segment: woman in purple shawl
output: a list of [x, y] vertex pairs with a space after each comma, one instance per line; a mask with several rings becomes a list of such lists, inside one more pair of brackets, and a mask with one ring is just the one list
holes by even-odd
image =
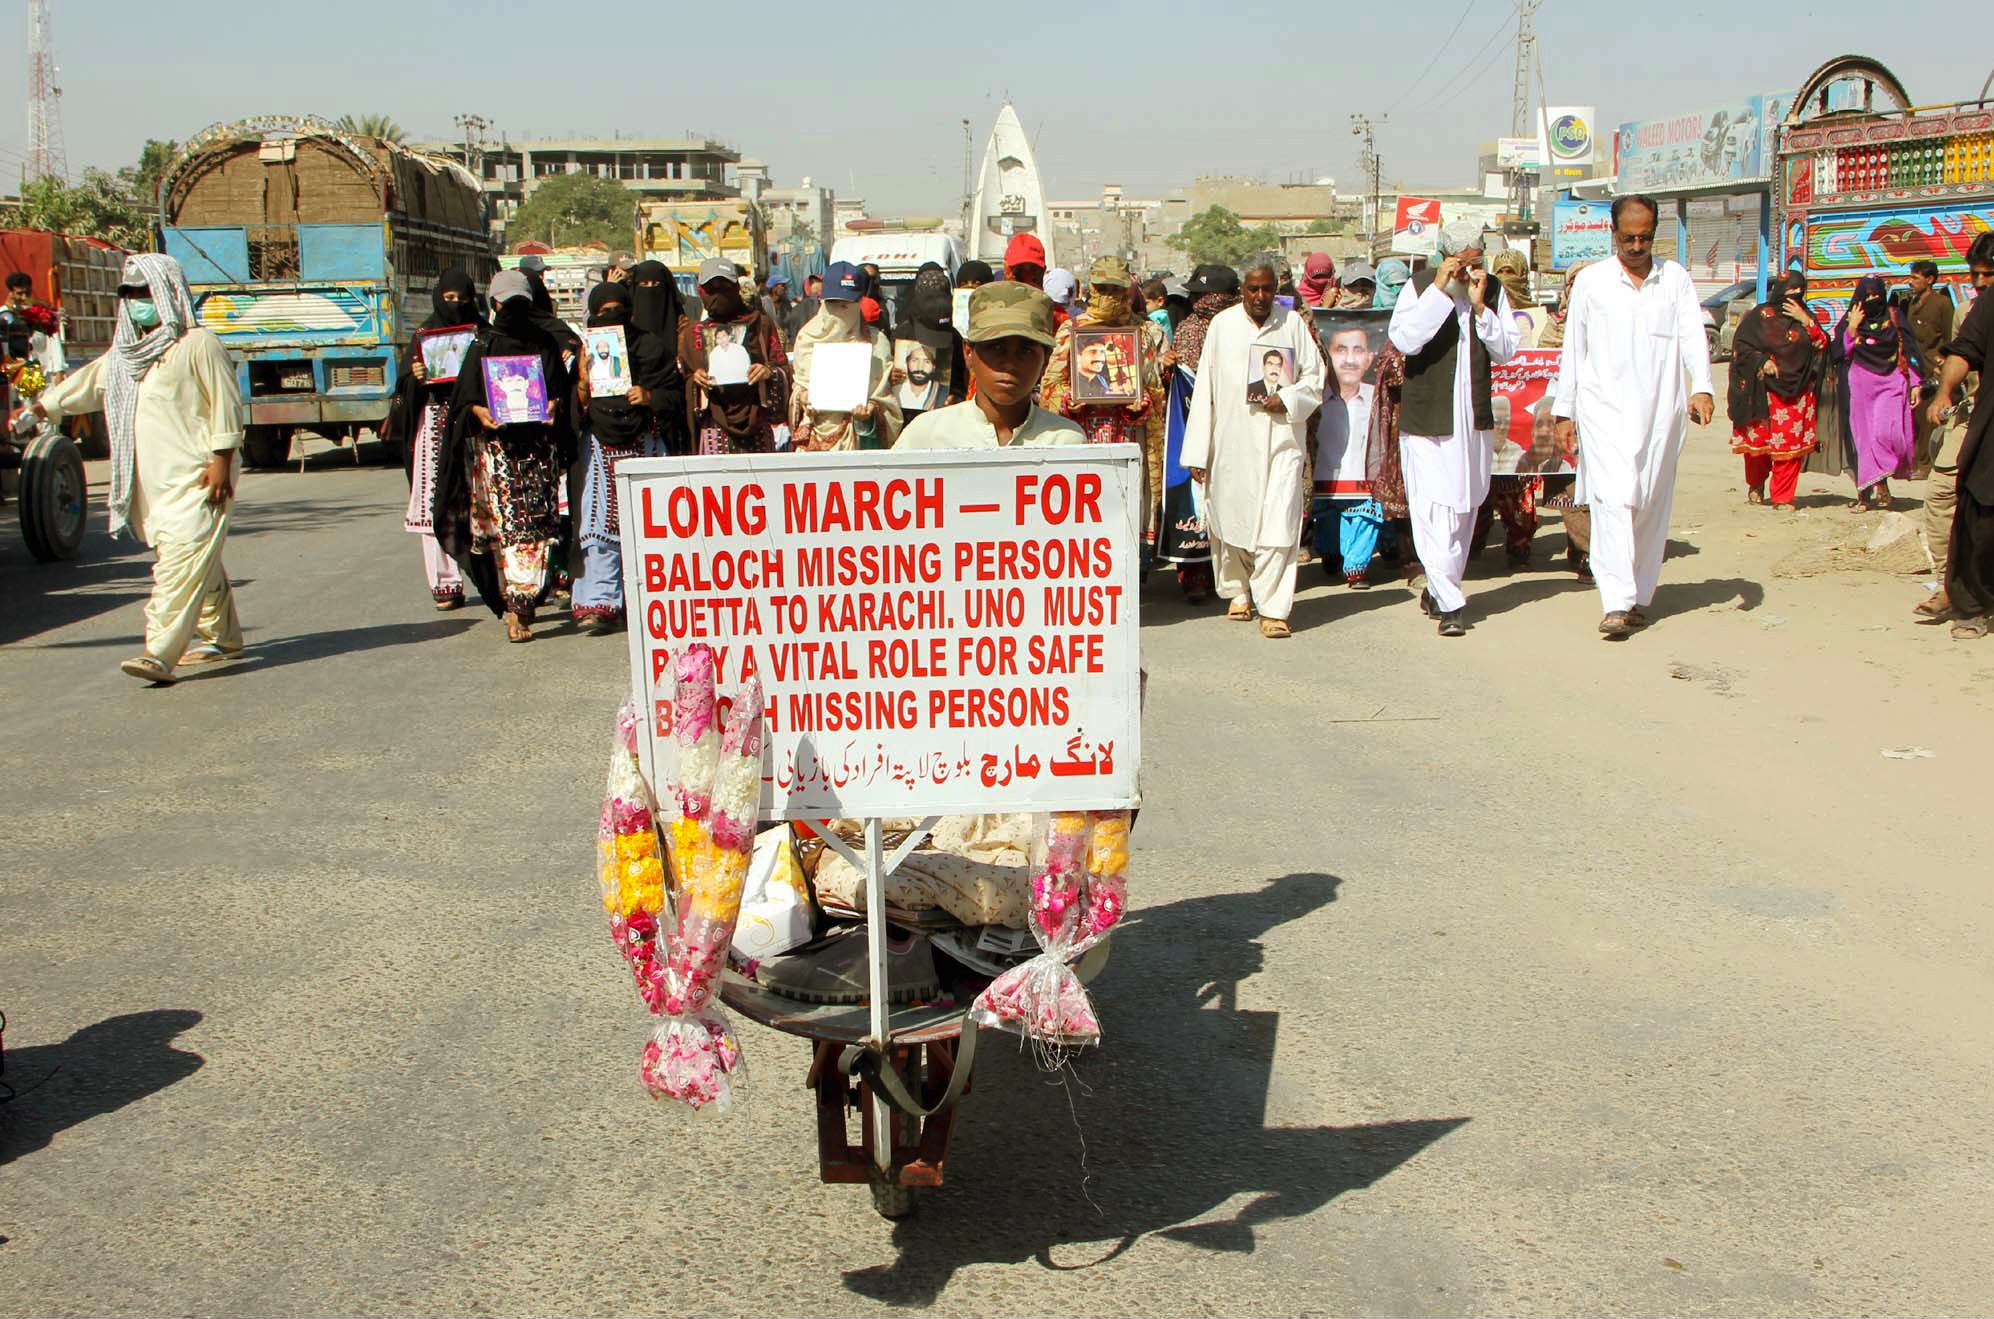
[[1855, 455], [1857, 496], [1850, 510], [1888, 509], [1892, 500], [1887, 483], [1890, 477], [1909, 478], [1914, 449], [1912, 405], [1922, 366], [1916, 343], [1902, 311], [1891, 307], [1882, 278], [1871, 275], [1858, 280], [1849, 307], [1829, 345], [1841, 372], [1844, 427]]

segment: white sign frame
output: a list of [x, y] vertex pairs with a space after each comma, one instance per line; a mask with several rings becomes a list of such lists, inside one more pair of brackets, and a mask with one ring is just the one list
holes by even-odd
[[[756, 661], [772, 707], [759, 812], [762, 820], [930, 816], [1001, 811], [1108, 810], [1133, 807], [1140, 756], [1140, 515], [1146, 492], [1138, 446], [1121, 444], [940, 451], [709, 456], [626, 460], [615, 471], [625, 574], [632, 690], [645, 716], [637, 746], [647, 778], [662, 788], [676, 767], [676, 743], [658, 732], [659, 694], [670, 701], [670, 666], [654, 678], [655, 648], [698, 639], [730, 647], [818, 638], [814, 602], [805, 630], [753, 635], [728, 634], [719, 609], [704, 637], [655, 636], [652, 613], [672, 592], [650, 588], [645, 558], [665, 544], [645, 529], [675, 489], [692, 489], [695, 503], [711, 491], [759, 487], [766, 521], [755, 546], [783, 554], [785, 585], [802, 589], [790, 550], [804, 548], [787, 533], [783, 486], [812, 473], [855, 481], [932, 480], [940, 526], [820, 534], [819, 546], [939, 543], [941, 576], [927, 587], [947, 593], [947, 627], [908, 629], [908, 639], [944, 638], [948, 663], [939, 678], [863, 678], [846, 689], [888, 693], [912, 687], [918, 723], [907, 730], [794, 734], [786, 725], [787, 697], [810, 686], [776, 676], [768, 659]], [[1029, 673], [1032, 647], [1051, 644], [1042, 619], [978, 630], [966, 625], [956, 546], [1076, 539], [1111, 541], [1112, 573], [1090, 577], [972, 583], [978, 589], [1015, 589], [1046, 605], [1041, 589], [1057, 584], [1114, 588], [1111, 618], [1078, 631], [1097, 638], [1101, 673], [1083, 676]], [[992, 745], [1020, 740], [1015, 729], [936, 730], [930, 716], [933, 689], [1069, 687], [1066, 722], [1052, 730], [1032, 730], [1032, 747], [1000, 765], [1006, 783], [994, 789], [983, 782]], [[1100, 521], [1089, 524], [1034, 523], [1028, 535], [1019, 534], [1020, 505], [1046, 506], [1090, 487], [1097, 497]], [[869, 768], [867, 783], [785, 790], [775, 781], [785, 764], [831, 765]], [[1019, 663], [1012, 673], [963, 675], [957, 662], [964, 637], [1012, 647]], [[932, 745], [915, 760], [946, 776], [942, 783], [892, 776], [911, 764], [887, 749], [957, 739], [943, 751]], [[738, 658], [729, 656], [722, 692], [739, 685]], [[1057, 736], [1065, 745], [1058, 772], [1049, 753]], [[877, 633], [853, 634], [861, 650]]]

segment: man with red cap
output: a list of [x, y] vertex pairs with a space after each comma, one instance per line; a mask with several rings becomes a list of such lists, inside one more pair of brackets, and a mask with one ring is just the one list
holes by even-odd
[[1044, 245], [1034, 234], [1020, 233], [1013, 236], [1007, 246], [1004, 259], [1006, 278], [1040, 290], [1048, 267]]

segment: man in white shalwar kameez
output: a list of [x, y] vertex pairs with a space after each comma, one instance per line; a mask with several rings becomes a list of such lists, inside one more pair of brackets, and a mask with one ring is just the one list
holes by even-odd
[[1579, 448], [1577, 499], [1591, 506], [1591, 564], [1605, 613], [1598, 630], [1608, 638], [1622, 638], [1647, 622], [1663, 563], [1678, 460], [1690, 420], [1706, 425], [1715, 408], [1704, 320], [1691, 277], [1678, 263], [1652, 259], [1657, 207], [1653, 199], [1628, 195], [1613, 203], [1613, 236], [1618, 259], [1588, 266], [1568, 293], [1569, 310], [1553, 407], [1562, 446]]
[[111, 442], [110, 527], [113, 536], [128, 526], [156, 551], [153, 591], [146, 607], [146, 650], [119, 665], [123, 672], [156, 685], [172, 683], [177, 665], [226, 660], [242, 653], [244, 642], [222, 557], [230, 520], [243, 425], [243, 408], [233, 361], [214, 333], [201, 327], [180, 263], [162, 254], [134, 254], [124, 262], [113, 343], [107, 352], [43, 392], [32, 407], [47, 419], [103, 411]]
[[1463, 580], [1476, 516], [1490, 489], [1496, 415], [1491, 394], [1491, 366], [1509, 361], [1519, 347], [1520, 333], [1498, 283], [1483, 265], [1483, 238], [1479, 223], [1459, 222], [1444, 228], [1438, 240], [1439, 264], [1417, 274], [1401, 288], [1387, 333], [1406, 360], [1399, 418], [1401, 460], [1415, 547], [1428, 584], [1420, 602], [1444, 637], [1465, 635]]
[[[1181, 464], [1205, 487], [1217, 591], [1229, 602], [1228, 619], [1249, 622], [1258, 611], [1263, 637], [1287, 638], [1296, 582], [1303, 514], [1310, 491], [1306, 488], [1306, 422], [1321, 404], [1326, 372], [1312, 321], [1275, 301], [1279, 273], [1268, 263], [1246, 270], [1240, 304], [1218, 313], [1209, 325], [1199, 361], [1181, 449]], [[1248, 385], [1265, 379], [1265, 357], [1273, 349], [1293, 357], [1293, 379], [1249, 404]]]

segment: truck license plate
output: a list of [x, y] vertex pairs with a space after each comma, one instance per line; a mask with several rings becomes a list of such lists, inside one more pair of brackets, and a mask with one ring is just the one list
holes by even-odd
[[280, 387], [287, 390], [310, 390], [313, 386], [313, 374], [308, 368], [301, 370], [288, 370], [280, 373]]

